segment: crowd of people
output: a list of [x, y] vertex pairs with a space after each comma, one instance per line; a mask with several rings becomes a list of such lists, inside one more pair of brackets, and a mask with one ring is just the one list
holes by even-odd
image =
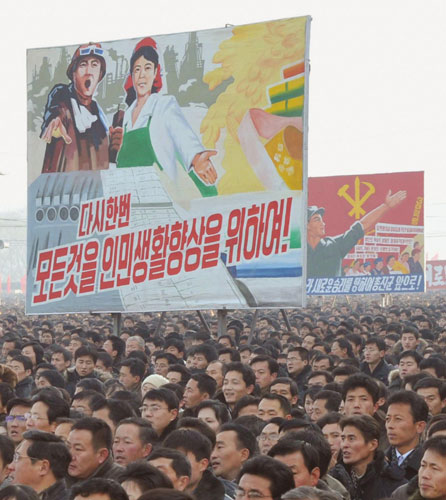
[[203, 312], [200, 320], [194, 312], [124, 314], [119, 332], [108, 314], [74, 314], [55, 316], [25, 316], [22, 306], [5, 302], [0, 308], [0, 500], [238, 500], [242, 499], [305, 500], [446, 500], [446, 308], [445, 295], [392, 296], [392, 303], [385, 306], [373, 298], [340, 302], [312, 298], [307, 308], [296, 310], [230, 311], [224, 332], [213, 311]]

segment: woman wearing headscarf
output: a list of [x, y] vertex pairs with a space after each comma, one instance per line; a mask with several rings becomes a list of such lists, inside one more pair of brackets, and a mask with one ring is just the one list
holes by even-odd
[[152, 38], [144, 38], [135, 47], [130, 62], [130, 73], [125, 84], [127, 95], [126, 101], [129, 106], [124, 115], [124, 137], [117, 159], [117, 168], [157, 165], [175, 182], [177, 176], [177, 159], [179, 160], [199, 189], [203, 196], [210, 196], [218, 193], [213, 185], [218, 177], [210, 158], [217, 152], [205, 150], [199, 139], [186, 120], [174, 96], [159, 95], [162, 86], [161, 71], [156, 43]]

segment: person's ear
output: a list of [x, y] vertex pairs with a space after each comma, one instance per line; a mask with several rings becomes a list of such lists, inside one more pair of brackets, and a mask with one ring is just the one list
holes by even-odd
[[44, 476], [48, 474], [51, 470], [50, 462], [46, 459], [41, 459], [43, 460], [40, 460], [39, 470], [39, 474], [40, 476]]
[[150, 455], [151, 451], [152, 451], [153, 447], [151, 443], [146, 443], [143, 447], [142, 451], [143, 455], [144, 459], [145, 458]]
[[422, 434], [424, 431], [426, 426], [426, 422], [424, 421], [418, 421], [420, 422], [416, 422], [416, 429], [418, 434]]
[[240, 453], [241, 461], [244, 462], [250, 458], [250, 452], [247, 448], [243, 448], [238, 452]]
[[207, 458], [203, 458], [198, 462], [199, 466], [199, 471], [203, 473], [208, 467], [209, 465], [209, 461]]
[[368, 443], [370, 451], [374, 451], [378, 448], [378, 444], [379, 444], [377, 439], [373, 439]]
[[175, 409], [170, 410], [170, 413], [173, 418], [171, 418], [171, 421], [175, 420], [178, 416], [178, 409], [174, 408]]
[[253, 392], [255, 386], [253, 385], [251, 385], [247, 387], [247, 393], [250, 394]]
[[97, 452], [98, 458], [98, 462], [101, 464], [105, 462], [109, 456], [110, 454], [109, 450], [106, 448], [102, 448]]
[[319, 467], [316, 467], [311, 471], [310, 476], [311, 486], [314, 487], [316, 486], [320, 478], [320, 471]]
[[187, 476], [180, 476], [177, 481], [177, 489], [180, 491], [185, 491], [185, 490], [188, 486], [190, 482], [190, 478]]

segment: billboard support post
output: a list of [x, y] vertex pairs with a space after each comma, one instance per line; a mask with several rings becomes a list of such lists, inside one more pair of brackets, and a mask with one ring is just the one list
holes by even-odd
[[248, 340], [248, 344], [249, 346], [252, 342], [252, 341], [254, 334], [256, 324], [258, 315], [258, 309], [256, 309], [250, 326], [250, 331]]
[[112, 313], [113, 325], [113, 333], [114, 335], [119, 337], [121, 332], [121, 323], [122, 317], [121, 313]]
[[288, 333], [289, 332], [291, 332], [291, 326], [286, 313], [285, 309], [280, 309], [280, 311], [282, 315], [286, 325]]
[[226, 334], [227, 329], [227, 325], [226, 320], [228, 311], [225, 309], [218, 309], [217, 311], [218, 325], [218, 338], [222, 337], [221, 336]]
[[197, 310], [197, 314], [203, 326], [209, 335], [211, 335], [211, 331], [208, 324], [207, 324], [206, 320], [203, 315], [201, 311]]
[[166, 313], [165, 311], [161, 314], [159, 322], [156, 328], [155, 335], [156, 336], [160, 335], [159, 334], [163, 323], [166, 315]]

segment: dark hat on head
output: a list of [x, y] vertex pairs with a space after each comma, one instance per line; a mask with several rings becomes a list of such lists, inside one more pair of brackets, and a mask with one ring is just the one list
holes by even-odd
[[325, 212], [325, 208], [321, 207], [313, 206], [309, 206], [307, 209], [307, 221], [309, 221], [313, 215], [319, 214], [322, 216], [323, 216]]

